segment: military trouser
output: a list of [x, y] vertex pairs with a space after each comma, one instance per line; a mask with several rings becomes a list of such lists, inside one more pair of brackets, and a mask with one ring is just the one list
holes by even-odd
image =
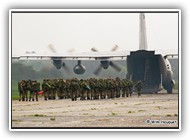
[[111, 90], [109, 88], [107, 91], [107, 98], [110, 99], [111, 97]]
[[126, 88], [126, 97], [129, 97], [129, 90], [130, 89]]
[[71, 94], [71, 99], [72, 101], [76, 101], [77, 99], [77, 91], [72, 91]]
[[130, 98], [132, 95], [132, 90], [129, 89], [128, 91]]
[[128, 97], [129, 96], [129, 92], [128, 88], [123, 88], [122, 91], [122, 97]]
[[57, 93], [58, 99], [63, 99], [64, 97], [63, 91], [60, 87], [58, 90], [57, 88]]
[[108, 92], [107, 88], [104, 92], [105, 96], [105, 99], [108, 99]]
[[100, 90], [99, 89], [100, 99], [103, 99], [103, 92], [104, 91]]
[[100, 98], [102, 99], [106, 99], [106, 95], [105, 90], [100, 90]]
[[85, 100], [87, 96], [87, 91], [83, 89], [80, 91], [80, 100]]
[[115, 93], [114, 89], [111, 89], [111, 98], [114, 98], [115, 97]]
[[65, 96], [64, 94], [64, 99], [68, 99], [71, 98], [70, 94], [68, 89], [66, 89], [64, 90]]
[[56, 91], [54, 90], [50, 90], [49, 95], [49, 97], [47, 98], [54, 100], [56, 99]]
[[44, 100], [50, 99], [49, 98], [49, 91], [44, 91]]
[[19, 101], [22, 101], [20, 100], [24, 101], [26, 101], [24, 100], [28, 101], [27, 92], [28, 91], [20, 91], [19, 94]]
[[94, 99], [94, 89], [91, 89], [90, 93], [91, 91], [91, 100]]
[[122, 88], [122, 97], [125, 97], [126, 93], [126, 92], [125, 88]]
[[119, 98], [120, 96], [120, 89], [118, 88], [117, 87], [115, 91], [116, 93], [116, 98]]
[[140, 90], [137, 90], [138, 97], [142, 95], [141, 94]]
[[87, 100], [90, 100], [91, 98], [91, 91], [89, 89], [87, 92]]
[[37, 102], [38, 100], [38, 92], [36, 91], [30, 91], [30, 95], [29, 100], [30, 102], [32, 98], [32, 101], [34, 101], [34, 95], [36, 99]]
[[57, 92], [58, 99], [63, 99], [63, 93], [59, 92]]
[[22, 100], [23, 101], [28, 101], [28, 91], [26, 90], [22, 91], [21, 90]]
[[34, 101], [34, 91], [30, 91], [30, 95], [29, 100], [30, 102], [32, 98], [32, 101]]
[[36, 101], [38, 101], [38, 91], [35, 92]]
[[63, 99], [68, 99], [68, 96], [66, 91], [64, 90], [62, 90], [62, 95]]
[[95, 101], [97, 99], [99, 99], [99, 93], [98, 89], [95, 89], [94, 92], [94, 97]]
[[22, 97], [22, 93], [23, 92], [19, 91], [19, 101], [21, 101]]

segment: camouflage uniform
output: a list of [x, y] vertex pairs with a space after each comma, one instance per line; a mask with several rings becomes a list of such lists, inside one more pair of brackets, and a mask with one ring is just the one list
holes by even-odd
[[76, 101], [78, 96], [78, 92], [79, 88], [80, 88], [79, 83], [77, 79], [72, 79], [70, 83], [71, 99], [72, 101]]
[[[87, 82], [87, 80], [85, 80], [81, 79], [80, 82], [80, 100], [84, 100], [87, 99], [87, 93], [90, 89], [90, 87]], [[88, 98], [89, 100], [89, 97]]]
[[22, 95], [21, 84], [21, 82], [18, 82], [18, 89], [19, 97], [19, 101], [21, 101], [22, 97], [23, 93]]
[[95, 88], [95, 86], [94, 79], [92, 78], [89, 79], [90, 92], [91, 98], [90, 97], [91, 100], [95, 98], [94, 92]]
[[118, 76], [115, 80], [116, 85], [115, 88], [116, 94], [116, 98], [119, 98], [120, 96], [120, 90], [122, 85], [121, 81], [119, 77]]
[[112, 84], [111, 79], [107, 79], [107, 97], [108, 99], [112, 98]]
[[109, 79], [104, 79], [104, 89], [105, 99], [108, 98], [109, 85], [108, 80]]
[[81, 100], [85, 100], [85, 88], [84, 90], [85, 86], [85, 83], [83, 79], [82, 78], [79, 82], [80, 87], [79, 91], [80, 95], [79, 93], [80, 99]]
[[47, 81], [48, 80], [44, 79], [42, 85], [42, 89], [44, 93], [44, 100], [50, 99], [49, 98], [49, 92], [51, 87]]
[[87, 100], [90, 100], [91, 98], [91, 89], [89, 81], [89, 80], [90, 79], [86, 80], [87, 86], [87, 91], [86, 89], [87, 95]]
[[71, 80], [69, 79], [67, 79], [65, 83], [65, 99], [67, 99], [71, 98], [71, 93], [70, 86]]
[[36, 98], [37, 102], [38, 101], [38, 97], [40, 90], [40, 82], [37, 82], [37, 90], [36, 95], [37, 93]]
[[137, 81], [135, 85], [135, 87], [137, 91], [138, 97], [141, 96], [141, 90], [143, 86], [143, 85], [142, 81]]
[[122, 82], [122, 97], [128, 97], [128, 91], [129, 93], [128, 88], [128, 83], [127, 79], [123, 79]]
[[110, 79], [110, 87], [111, 91], [110, 89], [111, 93], [111, 98], [115, 98], [115, 83], [113, 79]]
[[48, 99], [49, 97], [49, 100], [55, 100], [56, 98], [56, 90], [54, 82], [54, 80], [48, 80], [48, 84], [50, 85], [49, 95]]
[[128, 93], [130, 96], [131, 97], [134, 84], [133, 83], [131, 80], [128, 80]]
[[30, 102], [31, 98], [33, 102], [34, 100], [34, 96], [35, 96], [37, 102], [38, 100], [38, 93], [40, 90], [40, 83], [36, 81], [32, 81], [31, 83], [31, 87], [30, 94], [31, 92], [29, 100]]
[[25, 81], [26, 83], [26, 91], [27, 89], [25, 96], [27, 102], [28, 99], [28, 91], [30, 94], [31, 86], [31, 80], [27, 80]]
[[57, 95], [59, 99], [63, 99], [64, 97], [64, 92], [63, 87], [64, 89], [63, 81], [64, 83], [63, 79], [58, 79], [60, 80], [56, 81], [56, 83]]
[[62, 89], [63, 99], [68, 99], [69, 97], [67, 93], [67, 84], [65, 80], [63, 80], [62, 83]]
[[99, 93], [100, 95], [99, 91], [99, 87], [100, 87], [99, 83], [97, 79], [94, 79], [94, 99], [99, 99]]
[[100, 97], [101, 99], [105, 99], [106, 98], [105, 93], [106, 92], [104, 92], [106, 87], [103, 79], [99, 79], [99, 89]]
[[30, 81], [30, 88], [31, 86], [30, 91], [29, 101], [31, 101], [31, 98], [33, 102], [34, 100], [34, 95], [36, 86], [35, 88], [36, 84], [36, 82], [34, 81]]
[[27, 101], [28, 100], [27, 95], [28, 90], [26, 81], [24, 80], [22, 80], [22, 81], [18, 83], [19, 99], [19, 101], [20, 101], [22, 97], [22, 101], [26, 101], [25, 100]]

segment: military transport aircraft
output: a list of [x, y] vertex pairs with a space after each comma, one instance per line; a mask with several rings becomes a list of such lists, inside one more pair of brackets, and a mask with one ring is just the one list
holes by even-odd
[[92, 52], [76, 53], [71, 53], [57, 54], [52, 44], [47, 45], [53, 52], [51, 55], [39, 55], [36, 53], [18, 56], [13, 56], [12, 59], [34, 59], [38, 60], [43, 59], [51, 59], [54, 66], [58, 69], [65, 68], [63, 69], [68, 69], [67, 65], [65, 64], [64, 60], [68, 59], [69, 60], [77, 60], [77, 64], [73, 67], [73, 71], [77, 74], [84, 74], [86, 70], [85, 66], [82, 64], [82, 60], [99, 60], [100, 64], [98, 68], [95, 69], [94, 74], [98, 76], [102, 69], [106, 69], [110, 66], [120, 73], [121, 67], [112, 61], [116, 59], [126, 59], [127, 63], [127, 73], [126, 78], [133, 80], [131, 81], [135, 81], [142, 80], [144, 85], [142, 92], [147, 93], [156, 93], [160, 91], [162, 86], [166, 89], [168, 93], [172, 93], [172, 90], [175, 82], [172, 78], [172, 74], [173, 74], [170, 62], [168, 61], [168, 57], [174, 57], [178, 54], [166, 54], [168, 55], [155, 54], [155, 51], [148, 51], [146, 31], [146, 27], [145, 14], [140, 12], [139, 21], [140, 28], [139, 35], [139, 50], [135, 51], [116, 51], [119, 45], [115, 45], [110, 52], [98, 52], [95, 48], [91, 48]]

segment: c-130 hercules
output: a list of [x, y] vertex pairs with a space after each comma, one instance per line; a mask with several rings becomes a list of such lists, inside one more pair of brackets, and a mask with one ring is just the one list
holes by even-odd
[[135, 81], [139, 80], [143, 81], [143, 86], [144, 84], [142, 91], [144, 93], [156, 93], [160, 91], [161, 90], [161, 86], [163, 86], [163, 88], [167, 90], [167, 93], [172, 93], [175, 82], [172, 78], [173, 73], [170, 62], [167, 58], [171, 55], [171, 57], [178, 56], [177, 54], [172, 54], [163, 56], [160, 54], [155, 54], [155, 51], [147, 51], [148, 45], [147, 46], [146, 26], [145, 14], [144, 13], [140, 13], [139, 19], [140, 17], [139, 45], [139, 49], [138, 51], [130, 52], [130, 55], [127, 56], [127, 69], [128, 73], [127, 74], [127, 78], [132, 79], [130, 80]]
[[130, 55], [127, 55], [128, 52], [123, 52], [121, 53], [115, 52], [115, 48], [119, 47], [116, 45], [112, 50], [112, 52], [102, 53], [103, 52], [98, 52], [94, 48], [90, 49], [95, 52], [87, 53], [82, 53], [78, 54], [74, 53], [70, 54], [63, 54], [44, 55], [30, 54], [18, 56], [14, 56], [11, 58], [16, 59], [51, 59], [53, 63], [53, 64], [57, 69], [64, 68], [67, 70], [69, 69], [63, 60], [66, 59], [77, 60], [78, 64], [74, 66], [73, 71], [77, 74], [84, 74], [86, 70], [85, 66], [83, 65], [81, 60], [84, 59], [95, 60], [99, 60], [100, 64], [99, 68], [95, 70], [94, 74], [97, 75], [100, 73], [101, 69], [106, 69], [110, 66], [119, 72], [121, 69], [118, 65], [114, 63], [109, 59], [118, 58], [120, 59], [127, 58], [127, 75], [126, 77], [134, 82], [140, 80], [142, 81], [144, 86], [143, 85], [142, 93], [156, 93], [160, 91], [161, 90], [161, 86], [163, 86], [163, 88], [167, 90], [167, 93], [172, 93], [175, 82], [172, 78], [172, 74], [173, 74], [172, 70], [171, 65], [167, 58], [170, 56], [175, 56], [178, 54], [174, 54], [162, 56], [161, 54], [155, 54], [155, 51], [148, 51], [146, 31], [146, 26], [145, 15], [144, 13], [140, 13], [139, 18], [140, 23], [139, 40], [139, 50], [130, 52]]

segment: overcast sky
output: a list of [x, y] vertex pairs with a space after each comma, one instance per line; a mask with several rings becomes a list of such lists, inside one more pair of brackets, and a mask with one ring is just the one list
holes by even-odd
[[[138, 50], [139, 46], [139, 13], [12, 13], [12, 51], [13, 55], [17, 55], [25, 53], [27, 51], [34, 51], [40, 54], [45, 53], [52, 52], [47, 48], [48, 44], [52, 43], [57, 51], [59, 53], [68, 51], [74, 48], [76, 52], [89, 52], [92, 47], [96, 48], [100, 51], [109, 51], [116, 43], [119, 47], [118, 51]], [[178, 13], [145, 13], [146, 19], [148, 49], [153, 50], [174, 50], [177, 54], [178, 46]]]

